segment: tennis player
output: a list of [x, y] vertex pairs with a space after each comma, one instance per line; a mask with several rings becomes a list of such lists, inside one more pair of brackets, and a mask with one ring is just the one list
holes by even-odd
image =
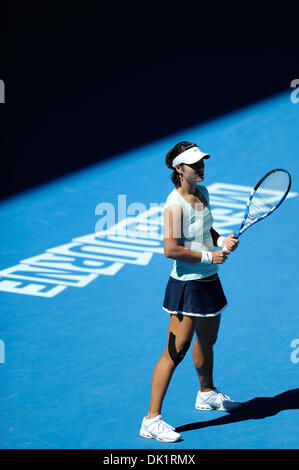
[[240, 407], [240, 403], [233, 401], [229, 396], [222, 393], [213, 386], [213, 347], [217, 338], [222, 310], [228, 305], [218, 274], [218, 265], [225, 262], [229, 254], [237, 248], [239, 242], [232, 233], [226, 237], [221, 236], [212, 228], [213, 220], [210, 208], [208, 190], [202, 185], [198, 185], [204, 178], [205, 161], [210, 158], [209, 154], [203, 152], [193, 143], [185, 141], [178, 143], [167, 153], [165, 161], [168, 168], [173, 170], [171, 177], [175, 187], [167, 198], [164, 210], [164, 248], [165, 256], [174, 260], [173, 266], [166, 288], [163, 309], [170, 314], [170, 320], [166, 347], [154, 370], [152, 382], [149, 413], [143, 419], [140, 431], [140, 435], [146, 438], [153, 438], [165, 442], [175, 442], [181, 438], [180, 434], [171, 426], [162, 420], [161, 411], [163, 401], [173, 373], [177, 366], [181, 362], [190, 346], [195, 331], [196, 335], [193, 348], [193, 361], [198, 376], [200, 387], [195, 400], [195, 409], [202, 410], [232, 411]]

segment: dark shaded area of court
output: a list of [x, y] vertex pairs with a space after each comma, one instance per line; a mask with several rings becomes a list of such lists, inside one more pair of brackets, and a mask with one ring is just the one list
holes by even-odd
[[7, 108], [0, 111], [7, 114], [9, 129], [2, 132], [1, 162], [6, 171], [1, 173], [0, 197], [5, 197], [72, 171], [109, 158], [114, 155], [206, 121], [287, 89], [298, 72], [298, 59], [297, 36], [298, 8], [274, 3], [269, 7], [247, 3], [217, 6], [204, 4], [177, 4], [172, 2], [144, 5], [133, 2], [102, 2], [69, 5], [65, 2], [19, 3], [17, 7], [9, 7], [9, 30], [5, 50], [8, 60], [7, 68], [2, 64], [2, 77], [6, 82]]

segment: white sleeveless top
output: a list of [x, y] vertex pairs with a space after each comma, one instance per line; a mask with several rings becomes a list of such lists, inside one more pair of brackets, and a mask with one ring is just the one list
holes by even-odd
[[[210, 230], [213, 223], [213, 217], [210, 209], [208, 189], [201, 185], [197, 185], [198, 189], [204, 197], [207, 202], [207, 207], [202, 211], [202, 203], [195, 203], [195, 210], [191, 204], [174, 189], [168, 196], [163, 210], [172, 205], [179, 205], [183, 211], [183, 224], [181, 238], [179, 244], [191, 250], [199, 252], [204, 251], [215, 251]], [[170, 276], [178, 280], [186, 281], [200, 279], [210, 276], [218, 272], [218, 265], [214, 264], [205, 264], [200, 262], [196, 263], [190, 263], [174, 260], [173, 267]]]

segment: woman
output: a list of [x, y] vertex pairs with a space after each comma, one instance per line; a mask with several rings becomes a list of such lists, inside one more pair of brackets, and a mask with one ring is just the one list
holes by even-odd
[[[194, 143], [183, 141], [175, 145], [166, 155], [166, 165], [173, 170], [171, 178], [175, 187], [166, 200], [164, 211], [164, 255], [175, 260], [166, 288], [163, 309], [171, 314], [166, 347], [153, 373], [149, 413], [143, 420], [140, 431], [141, 436], [167, 442], [175, 442], [181, 438], [174, 428], [163, 421], [161, 414], [162, 403], [175, 368], [181, 362], [190, 346], [194, 331], [196, 336], [193, 348], [193, 360], [199, 380], [200, 386], [196, 399], [195, 408], [201, 410], [231, 411], [241, 405], [218, 391], [213, 385], [213, 346], [216, 342], [222, 310], [228, 305], [217, 273], [219, 264], [224, 263], [228, 255], [237, 248], [238, 241], [232, 233], [226, 237], [221, 236], [212, 228], [213, 220], [210, 208], [208, 190], [202, 185], [197, 187], [196, 184], [204, 179], [205, 160], [210, 158], [210, 154], [202, 153]], [[213, 246], [222, 248], [215, 250]]]

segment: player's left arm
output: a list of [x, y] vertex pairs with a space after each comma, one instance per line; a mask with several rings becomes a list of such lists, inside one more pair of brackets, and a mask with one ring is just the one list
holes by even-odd
[[[233, 233], [232, 233], [225, 237], [221, 236], [213, 227], [210, 230], [213, 242], [213, 245], [219, 247], [223, 249], [226, 249], [231, 252], [235, 250], [237, 247], [239, 242], [237, 238], [236, 239]], [[207, 203], [207, 205], [210, 209], [209, 194], [208, 189], [204, 186], [204, 198], [205, 196]]]
[[212, 227], [210, 230], [213, 242], [213, 245], [222, 248], [224, 248], [231, 252], [233, 251], [238, 247], [239, 241], [234, 235], [233, 233], [228, 235], [227, 237], [222, 236]]

